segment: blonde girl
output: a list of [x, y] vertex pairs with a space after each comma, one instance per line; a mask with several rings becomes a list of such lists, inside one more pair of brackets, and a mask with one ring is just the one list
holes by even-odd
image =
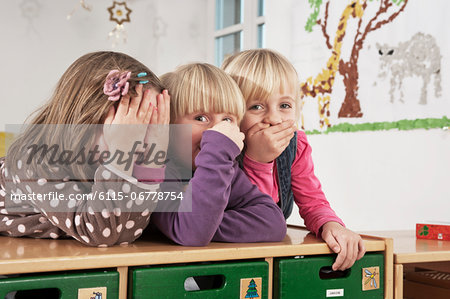
[[[193, 170], [192, 178], [188, 181], [184, 189], [184, 197], [178, 211], [152, 214], [152, 221], [165, 235], [178, 244], [193, 246], [203, 246], [212, 241], [235, 242], [281, 241], [286, 234], [286, 223], [280, 210], [269, 196], [260, 192], [256, 186], [252, 184], [235, 160], [242, 148], [244, 135], [239, 131], [239, 124], [244, 114], [244, 100], [238, 87], [231, 77], [217, 67], [202, 62], [181, 66], [174, 71], [161, 77], [164, 86], [168, 88], [171, 96], [171, 124], [188, 127], [190, 134], [185, 136], [174, 134], [170, 141], [170, 148], [176, 158], [172, 165], [167, 165], [168, 169], [188, 168]], [[166, 171], [166, 179], [179, 177], [178, 173]], [[182, 155], [187, 148], [192, 148], [192, 154]], [[169, 186], [164, 184], [160, 187], [166, 191]], [[189, 212], [182, 212], [188, 204]]]
[[[156, 189], [158, 184], [150, 182], [146, 184], [139, 182], [132, 174], [137, 155], [146, 151], [141, 145], [149, 140], [148, 124], [167, 124], [169, 120], [169, 97], [167, 91], [163, 91], [161, 82], [145, 65], [125, 54], [113, 52], [93, 52], [80, 57], [62, 75], [50, 100], [40, 109], [25, 130], [10, 147], [6, 157], [0, 159], [0, 233], [12, 237], [58, 238], [71, 237], [86, 245], [103, 247], [118, 244], [128, 244], [140, 236], [149, 222], [150, 215], [157, 203], [150, 201], [142, 202], [137, 208], [137, 201], [131, 200], [129, 195]], [[41, 156], [41, 160], [29, 158], [36, 153], [29, 145], [56, 146], [54, 151], [49, 151]], [[68, 162], [68, 153], [73, 149], [82, 150], [76, 160]], [[124, 164], [125, 153], [131, 153]]]
[[282, 209], [286, 219], [292, 212], [293, 202], [297, 204], [300, 214], [309, 230], [322, 237], [331, 249], [339, 255], [333, 265], [334, 270], [341, 270], [351, 267], [356, 259], [360, 259], [366, 251], [360, 236], [345, 228], [343, 223], [331, 208], [321, 188], [321, 184], [314, 174], [314, 168], [311, 155], [311, 148], [303, 131], [297, 130], [296, 125], [300, 110], [300, 85], [296, 71], [292, 64], [283, 56], [275, 51], [264, 49], [241, 51], [224, 60], [222, 67], [238, 84], [246, 101], [246, 111], [240, 126], [241, 130], [245, 135], [245, 147], [242, 159], [243, 168], [252, 181], [265, 193], [271, 195], [273, 199]]

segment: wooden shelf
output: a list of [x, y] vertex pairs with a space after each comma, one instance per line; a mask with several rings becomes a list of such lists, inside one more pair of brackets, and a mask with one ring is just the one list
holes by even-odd
[[[171, 244], [167, 239], [160, 237], [141, 239], [127, 246], [117, 246], [106, 248], [95, 248], [85, 246], [74, 240], [57, 240], [22, 238], [0, 237], [0, 274], [8, 274], [87, 269], [129, 266], [183, 263], [206, 261], [231, 260], [304, 255], [327, 254], [332, 253], [325, 243], [304, 229], [290, 226], [286, 237], [282, 242], [266, 243], [220, 243], [214, 242], [204, 247], [187, 247]], [[367, 251], [385, 251], [385, 243], [381, 240], [368, 237], [363, 237]]]
[[385, 231], [367, 232], [367, 234], [388, 238], [392, 238], [394, 242], [393, 246], [394, 250], [394, 263], [399, 264], [444, 261], [450, 261], [450, 241], [431, 240], [421, 239], [417, 239], [413, 230], [407, 230], [405, 231]]

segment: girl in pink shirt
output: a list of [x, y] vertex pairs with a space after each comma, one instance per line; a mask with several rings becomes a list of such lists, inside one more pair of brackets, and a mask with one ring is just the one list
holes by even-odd
[[331, 249], [339, 255], [333, 265], [333, 270], [343, 270], [352, 266], [356, 260], [362, 258], [365, 252], [363, 241], [359, 235], [345, 228], [342, 221], [331, 208], [321, 188], [321, 184], [314, 174], [314, 168], [311, 155], [311, 149], [304, 132], [296, 129], [296, 124], [301, 108], [299, 104], [300, 100], [300, 85], [296, 71], [292, 64], [279, 53], [265, 49], [257, 49], [240, 52], [226, 59], [221, 67], [233, 77], [238, 84], [246, 101], [246, 111], [240, 126], [241, 130], [245, 135], [245, 146], [241, 161], [244, 169], [251, 181], [259, 187], [261, 191], [270, 195], [279, 205], [287, 219], [290, 215], [294, 200], [298, 207], [300, 214], [309, 230], [322, 237]]

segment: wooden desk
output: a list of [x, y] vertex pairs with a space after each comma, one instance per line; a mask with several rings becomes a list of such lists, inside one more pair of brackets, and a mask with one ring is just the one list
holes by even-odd
[[[269, 263], [269, 298], [271, 298], [272, 290], [272, 274], [273, 257], [326, 254], [332, 253], [326, 244], [304, 229], [290, 226], [286, 237], [282, 242], [266, 243], [218, 243], [214, 242], [205, 247], [185, 247], [171, 244], [164, 238], [141, 239], [132, 244], [125, 246], [116, 246], [108, 248], [97, 248], [87, 247], [74, 240], [56, 240], [21, 238], [0, 237], [0, 275], [69, 270], [108, 268], [116, 268], [120, 274], [120, 298], [126, 298], [127, 292], [128, 266], [168, 264], [210, 261], [218, 261], [263, 258]], [[367, 251], [383, 251], [389, 263], [389, 254], [385, 253], [393, 249], [381, 238], [367, 236], [363, 238]], [[391, 281], [386, 278], [385, 290], [392, 289]], [[389, 277], [389, 265], [385, 264], [385, 277]], [[387, 295], [386, 298], [392, 298]]]
[[411, 230], [409, 231], [388, 231], [368, 232], [368, 234], [382, 237], [393, 238], [394, 284], [394, 298], [398, 299], [403, 297], [403, 271], [404, 265], [415, 265], [420, 263], [450, 262], [450, 241], [428, 240], [416, 238], [415, 231]]

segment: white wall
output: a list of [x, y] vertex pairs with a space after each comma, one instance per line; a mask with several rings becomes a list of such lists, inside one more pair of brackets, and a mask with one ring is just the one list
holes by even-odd
[[[388, 230], [415, 229], [415, 223], [426, 220], [450, 221], [450, 130], [435, 129], [431, 130], [391, 131], [336, 133], [325, 135], [314, 135], [307, 137], [313, 149], [313, 158], [317, 175], [321, 181], [323, 189], [332, 206], [349, 228], [356, 230]], [[267, 0], [266, 26], [267, 30], [266, 46], [277, 50], [288, 57], [292, 57], [290, 36], [294, 21], [292, 9], [295, 4], [293, 0]], [[296, 209], [288, 221], [294, 224], [304, 224]], [[448, 115], [450, 111], [443, 111], [443, 115]]]
[[[450, 221], [450, 190], [449, 186], [450, 148], [450, 130], [430, 130], [361, 132], [353, 133], [337, 133], [326, 135], [311, 135], [308, 139], [313, 149], [313, 158], [315, 165], [315, 171], [332, 206], [348, 227], [357, 230], [388, 230], [415, 229], [415, 223], [427, 220]], [[288, 221], [299, 224], [303, 223], [295, 210]]]
[[133, 56], [145, 64], [158, 75], [174, 69], [177, 65], [194, 61], [204, 61], [206, 57], [206, 0], [127, 0], [128, 6], [133, 10], [130, 23], [124, 23], [128, 36], [127, 44], [118, 44], [113, 50], [112, 40], [108, 40], [108, 34], [116, 25], [109, 20], [107, 9], [112, 4], [112, 0], [85, 0], [94, 7], [91, 12], [79, 8], [68, 22], [66, 17], [79, 2], [78, 0], [32, 0], [10, 1], [2, 0], [0, 14], [1, 41], [0, 54], [0, 89], [2, 89], [0, 115], [0, 131], [5, 130], [5, 124], [22, 124], [26, 117], [48, 99], [58, 79], [69, 65], [84, 53], [100, 50], [112, 50], [123, 52]]

